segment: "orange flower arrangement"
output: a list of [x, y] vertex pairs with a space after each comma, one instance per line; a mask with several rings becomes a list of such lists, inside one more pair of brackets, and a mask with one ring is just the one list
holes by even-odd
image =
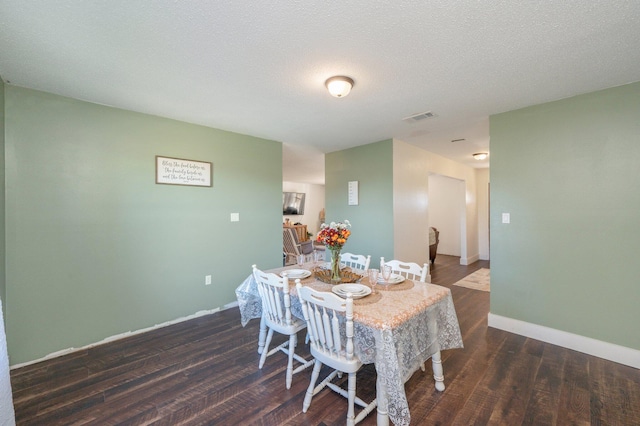
[[328, 226], [325, 222], [321, 225], [321, 229], [316, 237], [316, 241], [323, 244], [331, 249], [341, 249], [351, 234], [349, 229], [351, 226], [350, 221], [346, 220], [343, 222], [331, 222]]

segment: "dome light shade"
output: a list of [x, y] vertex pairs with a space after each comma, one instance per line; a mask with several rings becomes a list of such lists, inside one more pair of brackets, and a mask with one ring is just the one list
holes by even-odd
[[479, 161], [482, 160], [486, 159], [488, 157], [488, 153], [483, 152], [481, 153], [474, 153], [473, 155], [474, 159], [479, 160]]
[[325, 85], [332, 96], [340, 98], [347, 96], [350, 92], [354, 84], [353, 79], [345, 76], [335, 76], [326, 80]]

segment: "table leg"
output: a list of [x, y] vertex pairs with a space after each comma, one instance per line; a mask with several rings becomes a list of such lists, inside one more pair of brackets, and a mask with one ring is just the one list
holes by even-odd
[[377, 426], [389, 426], [388, 407], [388, 402], [385, 385], [381, 381], [380, 375], [378, 375], [377, 380], [376, 387], [377, 409]]
[[436, 390], [441, 391], [445, 390], [443, 369], [442, 364], [440, 351], [439, 351], [432, 355], [432, 363], [433, 373], [435, 381], [435, 386]]
[[262, 354], [262, 353], [264, 349], [267, 331], [267, 329], [265, 321], [263, 316], [261, 316], [260, 325], [259, 337], [258, 344], [258, 354]]

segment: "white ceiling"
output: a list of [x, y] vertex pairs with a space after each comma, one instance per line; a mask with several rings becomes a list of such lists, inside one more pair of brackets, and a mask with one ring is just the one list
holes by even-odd
[[[323, 183], [323, 153], [392, 138], [396, 138], [473, 167], [488, 167], [488, 161], [474, 162], [471, 153], [489, 150], [489, 115], [640, 80], [640, 0], [490, 1], [466, 0], [382, 1], [369, 0], [252, 2], [232, 0], [201, 1], [149, 0], [59, 0], [55, 1], [1, 0], [0, 5], [0, 76], [9, 84], [37, 89], [70, 97], [280, 141], [285, 144], [283, 180]], [[356, 81], [350, 96], [340, 99], [329, 97], [323, 82], [332, 75], [348, 75]], [[430, 110], [438, 117], [409, 125], [402, 118]]]

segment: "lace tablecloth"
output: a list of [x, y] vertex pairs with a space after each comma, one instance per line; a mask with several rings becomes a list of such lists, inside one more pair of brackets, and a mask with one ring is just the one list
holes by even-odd
[[[396, 425], [410, 425], [410, 414], [404, 384], [421, 365], [433, 355], [447, 349], [462, 348], [463, 344], [459, 326], [450, 290], [442, 286], [414, 282], [414, 286], [410, 289], [398, 291], [383, 291], [381, 299], [377, 303], [358, 305], [354, 305], [355, 352], [364, 364], [374, 363], [378, 375], [377, 384], [386, 390], [389, 418]], [[244, 327], [250, 319], [261, 318], [262, 308], [255, 280], [250, 276], [235, 290], [241, 314], [241, 322]], [[295, 286], [291, 284], [292, 313], [302, 319], [300, 305], [295, 292]], [[331, 286], [309, 278], [301, 282], [320, 290], [331, 291]], [[288, 268], [279, 268], [268, 272], [278, 273]]]

